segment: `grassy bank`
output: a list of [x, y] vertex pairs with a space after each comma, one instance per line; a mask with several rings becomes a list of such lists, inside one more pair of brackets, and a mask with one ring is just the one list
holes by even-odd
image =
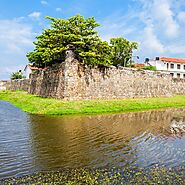
[[56, 115], [79, 114], [94, 114], [107, 113], [126, 112], [141, 111], [153, 109], [170, 108], [176, 108], [185, 107], [185, 95], [181, 95], [172, 97], [164, 98], [147, 98], [133, 99], [111, 100], [95, 100], [87, 101], [89, 100], [79, 101], [68, 101], [58, 100], [50, 98], [43, 98], [20, 91], [12, 92], [14, 91], [0, 91], [0, 100], [7, 101], [26, 112], [35, 114]]

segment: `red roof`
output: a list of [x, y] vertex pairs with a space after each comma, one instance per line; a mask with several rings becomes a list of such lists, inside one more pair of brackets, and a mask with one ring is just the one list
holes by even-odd
[[29, 68], [32, 70], [43, 70], [45, 69], [34, 67], [30, 66]]
[[180, 63], [185, 63], [185, 59], [169, 58], [165, 57], [161, 57], [160, 60], [163, 61], [167, 62]]
[[25, 70], [28, 66], [31, 70], [47, 70], [47, 68], [41, 68], [35, 67], [29, 64], [25, 67]]
[[133, 67], [144, 67], [145, 65], [146, 64], [137, 63], [133, 65], [135, 66]]

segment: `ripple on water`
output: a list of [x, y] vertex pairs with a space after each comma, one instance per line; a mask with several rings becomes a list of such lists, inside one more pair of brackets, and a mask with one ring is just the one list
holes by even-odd
[[114, 115], [80, 116], [47, 117], [30, 115], [22, 112], [13, 106], [5, 102], [0, 102], [0, 178], [10, 177], [28, 174], [32, 172], [54, 170], [62, 168], [99, 168], [114, 167], [131, 167], [135, 166], [149, 168], [157, 164], [169, 167], [181, 166], [185, 166], [185, 114], [184, 109], [180, 109], [160, 111], [155, 111]]

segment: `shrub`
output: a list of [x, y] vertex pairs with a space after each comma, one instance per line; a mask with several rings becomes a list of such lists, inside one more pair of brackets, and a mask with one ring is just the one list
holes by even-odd
[[157, 70], [155, 66], [145, 66], [138, 69], [148, 70], [155, 71]]
[[25, 79], [26, 78], [21, 71], [16, 71], [18, 72], [14, 72], [12, 73], [10, 78], [12, 79], [10, 80], [21, 79]]

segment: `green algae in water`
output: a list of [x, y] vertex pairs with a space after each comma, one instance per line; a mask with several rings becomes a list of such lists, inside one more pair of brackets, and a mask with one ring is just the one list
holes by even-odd
[[59, 184], [74, 185], [81, 185], [85, 184], [90, 185], [101, 184], [105, 185], [128, 184], [169, 184], [174, 185], [176, 184], [181, 185], [185, 185], [185, 168], [173, 168], [171, 169], [163, 167], [162, 168], [156, 167], [155, 168], [149, 169], [134, 168], [130, 169], [130, 168], [119, 169], [115, 168], [109, 169], [96, 169], [92, 170], [88, 169], [72, 169], [60, 171], [52, 172], [42, 172], [31, 175], [27, 175], [22, 177], [7, 179], [1, 181], [2, 185], [13, 185], [17, 184], [21, 185], [26, 184], [56, 184], [61, 185]]

